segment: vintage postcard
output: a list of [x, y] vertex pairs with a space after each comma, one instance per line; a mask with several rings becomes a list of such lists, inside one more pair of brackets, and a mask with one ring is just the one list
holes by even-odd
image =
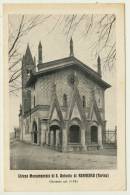
[[5, 101], [4, 106], [5, 113], [4, 120], [4, 191], [78, 191], [117, 190], [119, 191], [126, 190], [125, 144], [125, 74], [124, 13], [125, 11], [124, 4], [5, 4], [3, 7], [4, 17], [3, 21], [4, 45], [4, 97]]

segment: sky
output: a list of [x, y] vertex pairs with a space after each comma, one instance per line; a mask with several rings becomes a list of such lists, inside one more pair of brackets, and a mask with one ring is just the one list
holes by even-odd
[[[56, 22], [57, 20], [62, 20], [62, 16], [60, 19], [60, 15], [55, 15], [51, 17], [41, 24], [34, 28], [22, 38], [21, 42], [19, 42], [19, 51], [21, 55], [24, 55], [28, 43], [29, 43], [32, 54], [37, 60], [38, 48], [38, 44], [40, 40], [42, 44], [43, 58], [43, 62], [45, 62], [66, 57], [69, 56], [69, 43], [71, 36], [66, 37], [66, 36], [63, 30], [63, 26], [60, 24], [55, 27]], [[75, 31], [72, 36], [73, 40], [74, 48], [74, 56], [84, 63], [86, 64], [95, 70], [97, 70], [97, 59], [92, 51], [91, 47], [92, 43], [96, 38], [95, 33], [91, 32], [89, 36], [83, 37], [84, 27], [86, 24], [84, 19], [79, 28], [75, 29]], [[116, 62], [110, 72], [108, 69], [104, 70], [102, 65], [102, 79], [109, 83], [112, 87], [106, 90], [105, 95], [105, 105], [107, 125], [107, 129], [114, 129], [116, 122], [116, 106], [115, 102], [116, 96]], [[14, 128], [19, 126], [19, 121], [18, 116], [19, 112], [19, 108], [21, 101], [21, 91], [17, 91], [17, 96], [10, 94], [10, 119], [11, 132]], [[10, 31], [12, 30], [12, 32], [16, 30], [18, 25], [20, 16], [16, 15], [9, 15], [9, 21], [11, 25], [9, 25]], [[103, 60], [105, 54], [101, 53], [101, 63]], [[114, 36], [112, 36], [112, 39], [115, 39], [115, 28], [113, 31]], [[26, 16], [28, 22], [31, 16]], [[100, 15], [94, 18], [102, 17]], [[13, 25], [13, 30], [11, 29]], [[98, 50], [101, 46], [100, 44]]]

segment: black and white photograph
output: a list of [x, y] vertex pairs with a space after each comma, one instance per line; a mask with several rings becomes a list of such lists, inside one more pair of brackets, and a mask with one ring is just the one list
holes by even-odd
[[[116, 169], [116, 159], [117, 141], [116, 134], [118, 129], [116, 122], [116, 105], [113, 104], [116, 97], [116, 69], [115, 65], [116, 59], [116, 47], [115, 32], [116, 16], [107, 14], [102, 15], [88, 14], [80, 15], [75, 14], [71, 15], [9, 15], [9, 49], [10, 81], [9, 79], [11, 101], [12, 105], [11, 110], [12, 126], [10, 136], [11, 146], [10, 167], [12, 169], [80, 169]], [[14, 106], [14, 101], [20, 103]], [[16, 120], [20, 123], [15, 124]], [[17, 109], [17, 113], [13, 111]]]
[[[117, 171], [119, 168], [119, 162], [120, 142], [124, 143], [123, 139], [120, 135], [122, 131], [125, 137], [124, 118], [123, 112], [120, 107], [124, 104], [119, 93], [124, 97], [124, 84], [122, 78], [119, 77], [120, 68], [118, 55], [119, 43], [117, 38], [119, 22], [118, 15], [116, 11], [111, 12], [107, 11], [102, 12], [88, 11], [78, 9], [66, 11], [54, 6], [53, 10], [40, 9], [39, 14], [34, 8], [33, 12], [20, 12], [18, 8], [17, 12], [10, 11], [6, 20], [8, 28], [7, 32], [8, 36], [7, 42], [8, 48], [8, 86], [9, 108], [8, 112], [9, 118], [9, 132], [8, 136], [9, 148], [9, 170], [18, 172], [18, 177], [25, 177], [19, 171], [38, 170], [45, 171], [70, 171], [76, 170], [89, 171], [104, 171], [103, 174], [97, 173], [99, 177], [109, 177], [109, 171]], [[122, 120], [118, 119], [121, 112], [123, 116]], [[122, 63], [122, 76], [125, 68]]]

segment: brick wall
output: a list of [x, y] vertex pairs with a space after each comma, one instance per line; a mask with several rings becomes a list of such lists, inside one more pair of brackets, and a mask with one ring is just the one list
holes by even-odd
[[[73, 69], [65, 69], [67, 70], [62, 70], [49, 75], [46, 75], [38, 79], [35, 85], [35, 92], [33, 92], [31, 93], [33, 94], [35, 93], [35, 104], [38, 105], [50, 105], [52, 95], [53, 87], [54, 82], [56, 85], [56, 89], [59, 102], [62, 107], [63, 103], [63, 95], [66, 94], [68, 103], [69, 103], [72, 95], [72, 89], [70, 85], [68, 83], [68, 79], [69, 75], [73, 72]], [[81, 99], [84, 95], [86, 99], [86, 107], [90, 107], [92, 99], [92, 94], [91, 92], [93, 88], [95, 91], [95, 95], [99, 108], [104, 109], [104, 93], [103, 89], [92, 81], [87, 78], [85, 74], [84, 75], [82, 71], [77, 70], [77, 74], [79, 82], [78, 84], [78, 88], [81, 96]], [[33, 97], [34, 95], [32, 95], [32, 101], [31, 99], [32, 105], [33, 108], [33, 101], [34, 103]]]

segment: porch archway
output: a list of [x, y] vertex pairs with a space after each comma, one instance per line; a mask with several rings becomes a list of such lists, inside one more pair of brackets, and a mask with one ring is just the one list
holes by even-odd
[[77, 125], [71, 125], [69, 129], [68, 139], [69, 143], [80, 143], [80, 127]]
[[91, 143], [97, 144], [98, 142], [98, 127], [94, 125], [92, 126], [91, 127]]
[[54, 121], [53, 121], [50, 127], [49, 138], [49, 144], [52, 146], [56, 146], [61, 145], [61, 130], [59, 124], [58, 126], [58, 122]]

